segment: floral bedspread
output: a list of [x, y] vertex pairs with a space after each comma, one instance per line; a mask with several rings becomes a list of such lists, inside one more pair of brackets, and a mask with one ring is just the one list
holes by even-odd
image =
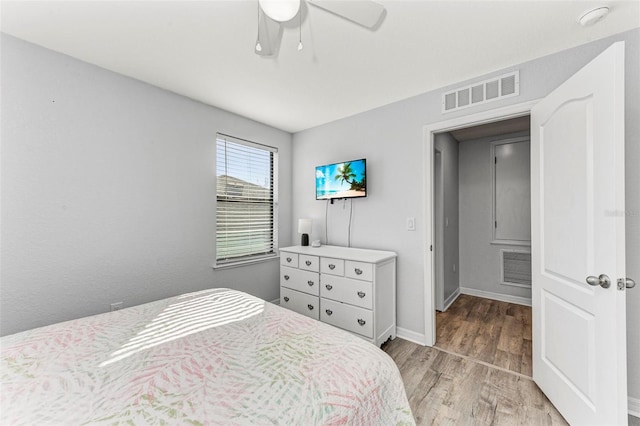
[[379, 425], [414, 424], [399, 371], [391, 358], [374, 346], [354, 336], [241, 292], [227, 289], [215, 289], [184, 295], [117, 311], [44, 327], [0, 338], [1, 357], [0, 366], [1, 388], [0, 424], [47, 425], [113, 424], [264, 425]]

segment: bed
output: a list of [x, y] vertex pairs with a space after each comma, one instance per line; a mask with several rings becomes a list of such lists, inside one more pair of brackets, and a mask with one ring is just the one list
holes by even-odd
[[183, 295], [117, 311], [30, 330], [1, 338], [1, 400], [0, 423], [4, 425], [87, 424], [133, 424], [316, 425], [415, 425], [399, 372], [392, 359], [375, 346], [350, 334], [241, 292], [228, 289], [213, 289]]

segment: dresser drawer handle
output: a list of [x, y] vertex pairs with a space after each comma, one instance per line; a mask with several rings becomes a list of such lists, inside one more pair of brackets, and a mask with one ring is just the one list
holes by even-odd
[[314, 285], [314, 281], [310, 280], [306, 283], [310, 286], [310, 287]]
[[335, 269], [336, 265], [334, 264], [329, 264], [328, 266], [330, 270], [331, 270]]
[[325, 286], [328, 291], [332, 290], [333, 287], [331, 286], [333, 285], [327, 284]]
[[333, 311], [329, 309], [326, 309], [325, 311], [329, 316], [332, 315]]
[[285, 296], [284, 299], [285, 302], [288, 302], [290, 300], [289, 297]]
[[287, 257], [286, 260], [289, 264], [290, 263], [292, 262], [292, 258], [291, 257]]
[[366, 323], [366, 321], [362, 319], [358, 319], [357, 321], [360, 326], [364, 326]]
[[304, 262], [306, 263], [305, 264], [308, 266], [309, 266], [313, 263], [312, 262], [308, 260]]
[[290, 276], [288, 275], [284, 275], [284, 279], [287, 280], [291, 279], [290, 278]]
[[314, 306], [310, 304], [307, 305], [307, 306], [309, 310], [313, 310], [314, 308]]
[[366, 294], [367, 293], [361, 292], [363, 291], [358, 291], [357, 294], [360, 298], [364, 298]]
[[355, 268], [354, 271], [357, 274], [355, 275], [360, 275], [364, 272], [361, 269], [357, 268]]

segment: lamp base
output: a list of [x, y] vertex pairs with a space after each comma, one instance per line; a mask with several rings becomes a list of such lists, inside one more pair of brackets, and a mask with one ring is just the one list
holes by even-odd
[[309, 235], [307, 234], [302, 234], [301, 237], [301, 246], [309, 246]]

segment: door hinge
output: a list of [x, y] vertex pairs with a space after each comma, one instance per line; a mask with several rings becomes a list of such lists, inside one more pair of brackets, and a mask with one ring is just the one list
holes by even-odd
[[433, 245], [430, 245], [430, 251], [433, 251]]
[[497, 230], [497, 221], [494, 222], [494, 226]]
[[497, 164], [497, 157], [494, 157], [494, 164]]

